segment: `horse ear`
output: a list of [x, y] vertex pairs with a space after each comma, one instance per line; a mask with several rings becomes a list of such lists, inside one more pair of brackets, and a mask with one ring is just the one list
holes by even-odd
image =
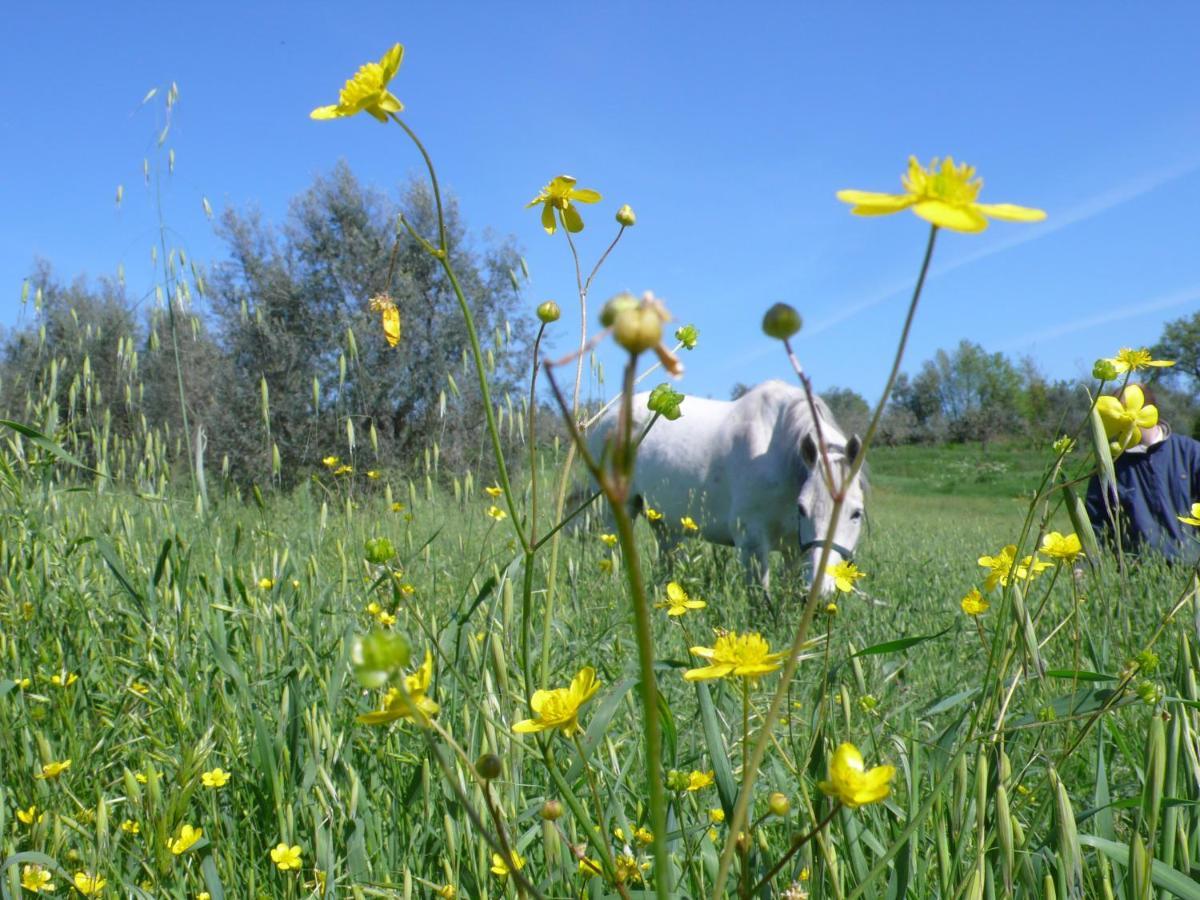
[[846, 448], [846, 458], [851, 462], [857, 458], [861, 450], [862, 444], [860, 435], [854, 434], [847, 443]]
[[818, 448], [816, 443], [811, 434], [806, 434], [802, 440], [801, 449], [802, 459], [807, 469], [814, 469], [816, 464], [818, 453]]

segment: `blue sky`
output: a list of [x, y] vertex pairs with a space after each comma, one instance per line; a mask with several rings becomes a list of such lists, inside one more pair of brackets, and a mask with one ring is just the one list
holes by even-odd
[[910, 214], [859, 220], [834, 198], [838, 188], [898, 191], [908, 156], [952, 155], [976, 166], [986, 182], [980, 200], [1040, 206], [1050, 214], [1042, 225], [995, 224], [983, 235], [943, 233], [908, 353], [908, 368], [965, 337], [1015, 357], [1028, 354], [1052, 377], [1073, 377], [1121, 346], [1154, 343], [1165, 322], [1200, 309], [1200, 261], [1193, 212], [1200, 200], [1200, 119], [1194, 62], [1200, 6], [1158, 3], [1152, 12], [1114, 3], [902, 4], [358, 3], [351, 6], [312, 3], [86, 4], [21, 4], [6, 11], [9, 39], [0, 60], [0, 323], [28, 321], [19, 292], [36, 256], [48, 258], [62, 276], [111, 274], [123, 263], [132, 298], [151, 289], [150, 250], [157, 240], [152, 196], [141, 180], [142, 159], [154, 149], [158, 106], [138, 106], [149, 87], [177, 82], [182, 93], [169, 143], [178, 158], [163, 199], [174, 242], [205, 263], [224, 252], [200, 206], [256, 208], [276, 223], [315, 176], [344, 158], [365, 182], [388, 187], [419, 171], [419, 159], [395, 129], [367, 118], [312, 123], [309, 109], [334, 101], [344, 78], [398, 40], [407, 50], [393, 87], [473, 228], [517, 237], [531, 268], [529, 307], [551, 297], [566, 309], [556, 350], [566, 351], [573, 332], [573, 275], [563, 235], [546, 236], [525, 204], [555, 174], [568, 173], [604, 194], [603, 204], [584, 209], [583, 256], [594, 259], [612, 237], [616, 207], [630, 202], [639, 218], [592, 288], [593, 308], [618, 289], [652, 290], [702, 333], [681, 388], [723, 398], [733, 383], [790, 376], [783, 356], [758, 330], [762, 311], [780, 299], [799, 307], [807, 324], [795, 347], [818, 387], [850, 386], [873, 400], [881, 389], [926, 236], [924, 224]]

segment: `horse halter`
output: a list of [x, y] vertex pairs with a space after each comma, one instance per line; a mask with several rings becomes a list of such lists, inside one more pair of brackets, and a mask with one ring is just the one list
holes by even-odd
[[[800, 553], [803, 554], [814, 548], [823, 546], [825, 542], [825, 537], [819, 538], [815, 536], [815, 527], [811, 519], [800, 513], [798, 508], [798, 524], [799, 546]], [[853, 561], [853, 551], [836, 542], [831, 542], [830, 548], [839, 553], [846, 562]]]

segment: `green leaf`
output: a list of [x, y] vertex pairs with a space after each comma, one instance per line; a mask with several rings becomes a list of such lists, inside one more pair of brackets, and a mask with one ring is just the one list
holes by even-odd
[[50, 438], [33, 428], [11, 420], [0, 420], [0, 425], [15, 431], [29, 439], [34, 444], [62, 461], [93, 474], [103, 474], [86, 465]]
[[[1152, 862], [1150, 873], [1151, 881], [1160, 888], [1168, 891], [1183, 900], [1200, 900], [1200, 885], [1188, 875], [1180, 872], [1155, 857]], [[1129, 846], [1088, 834], [1078, 834], [1079, 843], [1097, 850], [1114, 862], [1122, 866], [1127, 864], [1129, 856]]]
[[218, 873], [211, 853], [205, 855], [201, 865], [201, 872], [208, 892], [212, 900], [224, 900], [223, 886]]
[[713, 767], [716, 782], [722, 806], [727, 817], [732, 816], [737, 796], [737, 786], [732, 773], [732, 769], [722, 735], [722, 729], [711, 696], [708, 685], [703, 682], [696, 682], [701, 722]]
[[[581, 742], [584, 761], [590, 757], [603, 740], [612, 719], [629, 691], [641, 681], [635, 676], [621, 681], [603, 697], [596, 707]], [[573, 784], [583, 776], [583, 761], [576, 757], [566, 775], [567, 782]]]
[[901, 651], [908, 648], [943, 636], [954, 628], [953, 624], [942, 631], [935, 634], [898, 639], [871, 646], [852, 654], [851, 658], [868, 655], [876, 655]]
[[1098, 682], [1105, 682], [1118, 681], [1120, 676], [1109, 675], [1082, 670], [1060, 669], [1054, 669], [1045, 671], [1045, 676], [1049, 678], [1057, 678], [1077, 681]]

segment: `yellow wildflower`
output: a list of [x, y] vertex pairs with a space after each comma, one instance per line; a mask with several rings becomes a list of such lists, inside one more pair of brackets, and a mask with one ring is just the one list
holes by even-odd
[[372, 62], [361, 66], [353, 77], [345, 82], [336, 105], [318, 107], [310, 113], [311, 118], [320, 120], [352, 116], [364, 110], [381, 122], [386, 122], [389, 115], [403, 111], [403, 104], [386, 89], [401, 64], [404, 48], [398, 42], [388, 50], [378, 63]]
[[45, 813], [37, 813], [37, 806], [32, 804], [26, 809], [17, 808], [16, 815], [19, 821], [26, 825], [32, 826], [35, 822], [39, 823], [44, 820]]
[[334, 469], [333, 474], [335, 476], [340, 476], [354, 473], [354, 468], [348, 464], [343, 464]]
[[50, 871], [38, 864], [28, 864], [22, 867], [21, 887], [33, 893], [52, 893], [55, 889]]
[[378, 480], [381, 476], [381, 472], [373, 469], [369, 470], [365, 473], [367, 478], [371, 480]]
[[706, 788], [710, 786], [714, 783], [715, 775], [715, 770], [702, 771], [698, 770], [694, 770], [688, 774], [688, 782], [686, 790], [690, 792], [695, 792]]
[[616, 546], [618, 542], [618, 538], [615, 534], [608, 533], [599, 535], [599, 540], [608, 547], [611, 548]]
[[148, 783], [148, 776], [141, 772], [136, 772], [134, 775], [136, 781], [140, 784], [144, 784]]
[[1152, 368], [1170, 367], [1175, 365], [1175, 361], [1159, 360], [1153, 359], [1150, 351], [1146, 348], [1137, 349], [1129, 348], [1121, 348], [1115, 357], [1109, 359], [1118, 373], [1131, 372], [1143, 369]]
[[201, 776], [203, 786], [210, 788], [219, 788], [227, 784], [231, 777], [231, 773], [218, 767], [209, 771], [203, 772]]
[[540, 732], [560, 727], [567, 738], [581, 731], [578, 720], [579, 709], [600, 689], [600, 682], [596, 680], [593, 667], [583, 667], [573, 679], [569, 687], [535, 691], [529, 703], [536, 718], [523, 720], [513, 725], [513, 731], [520, 734]]
[[366, 606], [365, 610], [371, 617], [376, 617], [383, 611], [381, 606], [377, 601], [372, 601]]
[[831, 762], [828, 781], [819, 782], [818, 786], [821, 791], [853, 809], [859, 806], [881, 801], [890, 794], [890, 783], [895, 774], [895, 768], [890, 765], [878, 766], [866, 771], [861, 753], [854, 745], [847, 742], [839, 745]]
[[1006, 546], [995, 556], [983, 556], [978, 559], [979, 565], [991, 570], [985, 581], [985, 588], [990, 591], [998, 585], [1006, 586], [1014, 575], [1019, 580], [1031, 580], [1041, 572], [1050, 567], [1051, 563], [1039, 559], [1033, 555], [1024, 557], [1018, 565], [1015, 557], [1016, 546], [1011, 544]]
[[72, 761], [70, 758], [62, 761], [53, 761], [42, 766], [40, 773], [34, 776], [39, 779], [54, 779], [70, 768]]
[[633, 837], [636, 842], [645, 846], [653, 845], [653, 834], [649, 829], [643, 826], [639, 826], [634, 832]]
[[639, 863], [635, 857], [629, 852], [624, 852], [616, 857], [614, 861], [615, 865], [617, 880], [627, 884], [638, 884], [643, 882], [643, 873], [649, 869], [649, 863]]
[[595, 203], [601, 200], [601, 195], [592, 189], [575, 189], [576, 179], [565, 175], [560, 175], [547, 184], [534, 199], [527, 204], [526, 209], [542, 203], [541, 225], [548, 234], [554, 234], [557, 228], [556, 209], [564, 226], [569, 233], [579, 233], [585, 226], [573, 202]]
[[666, 589], [667, 599], [656, 604], [657, 607], [666, 609], [668, 615], [673, 617], [682, 616], [689, 610], [706, 608], [705, 600], [690, 598], [686, 591], [677, 582], [669, 582]]
[[171, 853], [177, 856], [183, 854], [198, 842], [203, 835], [203, 830], [185, 823], [181, 828], [178, 837], [168, 840], [167, 846]]
[[841, 592], [848, 593], [854, 590], [854, 583], [858, 580], [865, 577], [865, 573], [859, 571], [853, 562], [843, 561], [829, 568], [828, 575], [834, 579], [836, 589]]
[[834, 602], [830, 602], [826, 604], [825, 609], [826, 614], [833, 616], [838, 614], [838, 605]]
[[376, 616], [377, 622], [384, 627], [390, 627], [394, 626], [397, 620], [395, 615], [382, 611]]
[[396, 501], [391, 504], [391, 512], [400, 512], [405, 509], [405, 505], [401, 502]]
[[1065, 536], [1058, 532], [1050, 532], [1043, 537], [1042, 544], [1040, 552], [1047, 556], [1065, 563], [1071, 563], [1082, 551], [1081, 542], [1077, 534], [1073, 533]]
[[120, 828], [123, 832], [136, 835], [140, 833], [140, 824], [132, 819], [126, 819], [121, 822]]
[[587, 878], [591, 878], [601, 874], [602, 870], [599, 863], [587, 857], [580, 857], [578, 864], [578, 869], [577, 873], [580, 877]]
[[196, 900], [211, 900], [211, 896], [209, 892], [205, 891], [202, 891], [197, 895]]
[[755, 679], [775, 671], [781, 667], [784, 653], [771, 653], [768, 642], [756, 631], [739, 636], [736, 631], [718, 636], [713, 648], [692, 647], [689, 652], [710, 661], [708, 666], [686, 671], [683, 676], [689, 681], [713, 679], [731, 675]]
[[129, 686], [131, 691], [140, 696], [146, 696], [150, 690], [150, 686], [142, 682], [136, 681]]
[[1192, 505], [1189, 516], [1178, 515], [1177, 518], [1182, 523], [1200, 527], [1200, 503], [1196, 503]]
[[680, 520], [681, 527], [686, 531], [692, 532], [699, 531], [698, 526], [692, 517], [688, 516], [683, 516]]
[[503, 494], [503, 489], [497, 483], [484, 488], [485, 493], [490, 497], [497, 498]]
[[598, 560], [598, 567], [601, 572], [605, 574], [612, 574], [614, 570], [614, 565], [613, 560], [609, 558]]
[[431, 683], [433, 666], [431, 653], [427, 648], [423, 664], [413, 673], [406, 675], [404, 683], [408, 698], [397, 688], [390, 689], [385, 696], [382, 709], [357, 716], [357, 721], [362, 724], [375, 725], [389, 723], [401, 718], [408, 718], [419, 724], [423, 724], [426, 718], [437, 713], [441, 707], [426, 694]]
[[99, 896], [106, 884], [106, 879], [98, 875], [89, 873], [82, 871], [78, 871], [73, 878], [73, 883], [76, 890], [84, 896]]
[[1008, 221], [1035, 222], [1045, 219], [1045, 211], [1009, 204], [981, 204], [976, 201], [983, 179], [976, 178], [974, 168], [965, 164], [956, 165], [950, 156], [943, 161], [934, 158], [926, 170], [913, 155], [909, 160], [908, 174], [902, 178], [905, 189], [903, 194], [892, 194], [847, 190], [838, 191], [837, 198], [852, 205], [852, 213], [865, 216], [885, 215], [911, 208], [915, 214], [936, 226], [967, 233], [981, 232], [987, 228], [989, 217]]
[[715, 824], [722, 824], [725, 820], [725, 811], [721, 808], [713, 808], [708, 811], [708, 815], [711, 822]]
[[302, 851], [298, 845], [288, 846], [285, 842], [281, 842], [270, 851], [270, 858], [280, 871], [300, 870]]
[[[384, 292], [371, 298], [369, 305], [371, 311], [379, 313], [381, 317], [381, 325], [384, 335], [389, 347], [397, 347], [401, 338], [401, 321], [398, 309], [393, 299]], [[369, 472], [367, 477], [378, 477], [378, 472], [373, 476]]]
[[963, 597], [960, 603], [961, 608], [964, 613], [972, 617], [981, 615], [989, 609], [990, 604], [982, 596], [980, 592], [977, 588], [973, 588], [968, 594]]
[[53, 685], [64, 688], [73, 685], [78, 679], [78, 674], [74, 673], [57, 673], [52, 675], [50, 680]]
[[510, 851], [510, 859], [506, 861], [499, 853], [491, 853], [492, 865], [490, 871], [498, 877], [502, 879], [513, 871], [522, 869], [527, 861], [514, 849]]
[[257, 583], [259, 589], [266, 591], [271, 590], [275, 585], [274, 579], [267, 577], [261, 577]]
[[663, 517], [662, 513], [650, 506], [646, 506], [644, 512], [647, 518], [651, 522], [655, 522], [660, 521]]
[[322, 459], [322, 464], [327, 468], [332, 469], [337, 467], [341, 463], [340, 457], [331, 455]]
[[1145, 397], [1141, 388], [1134, 383], [1124, 389], [1120, 398], [1106, 395], [1097, 400], [1096, 409], [1100, 417], [1114, 453], [1119, 453], [1142, 442], [1142, 429], [1154, 427], [1158, 422], [1158, 411], [1155, 406], [1145, 404]]
[[13, 679], [17, 688], [21, 690], [28, 690], [32, 685], [32, 678], [26, 677]]
[[437, 891], [437, 895], [444, 900], [454, 900], [457, 896], [457, 891], [454, 885], [450, 884], [445, 884]]
[[491, 505], [486, 511], [487, 515], [497, 521], [501, 521], [507, 518], [507, 512], [496, 505]]

